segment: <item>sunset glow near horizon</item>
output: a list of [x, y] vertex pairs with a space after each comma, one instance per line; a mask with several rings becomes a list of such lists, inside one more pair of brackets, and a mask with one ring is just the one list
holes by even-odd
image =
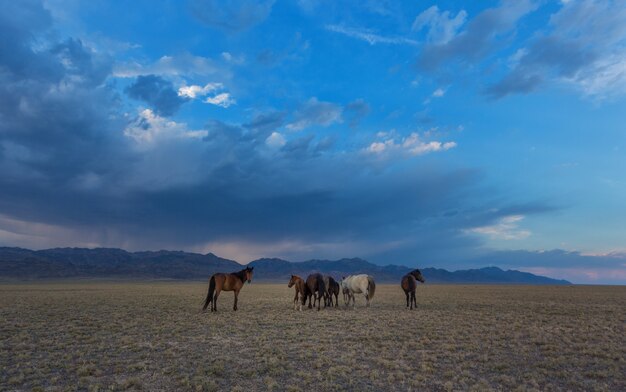
[[359, 257], [378, 264], [464, 269], [495, 265], [583, 283], [626, 284], [626, 1], [485, 1], [481, 2], [383, 1], [152, 1], [0, 0], [0, 245], [40, 249], [54, 247], [118, 247], [130, 250], [179, 249], [214, 254], [244, 263], [260, 257], [279, 257], [294, 261]]

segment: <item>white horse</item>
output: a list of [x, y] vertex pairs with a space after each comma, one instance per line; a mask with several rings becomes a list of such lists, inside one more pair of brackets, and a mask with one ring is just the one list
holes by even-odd
[[343, 290], [348, 292], [348, 300], [346, 304], [347, 306], [352, 298], [353, 308], [355, 305], [355, 298], [354, 294], [364, 294], [366, 301], [366, 306], [369, 306], [375, 292], [375, 283], [373, 277], [365, 274], [361, 274], [357, 275], [352, 275], [342, 278], [340, 285]]

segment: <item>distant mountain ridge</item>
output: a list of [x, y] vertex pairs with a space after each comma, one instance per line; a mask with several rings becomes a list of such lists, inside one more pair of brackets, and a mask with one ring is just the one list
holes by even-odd
[[[232, 260], [219, 257], [211, 253], [201, 254], [179, 251], [153, 251], [131, 252], [115, 248], [58, 248], [34, 251], [20, 248], [0, 247], [0, 279], [25, 280], [79, 278], [168, 279], [201, 280], [216, 272], [232, 272], [241, 269], [242, 265]], [[379, 283], [396, 282], [412, 268], [395, 265], [380, 266], [358, 258], [334, 260], [312, 260], [301, 262], [292, 262], [275, 258], [262, 258], [248, 264], [255, 267], [255, 281], [284, 282], [288, 280], [291, 274], [300, 275], [304, 277], [313, 272], [319, 272], [337, 277], [358, 273], [366, 273], [374, 276]], [[420, 268], [428, 283], [478, 283], [501, 284], [571, 284], [567, 281], [554, 279], [514, 270], [505, 271], [497, 267], [487, 267], [479, 269], [461, 270], [451, 272], [443, 269], [431, 268]]]

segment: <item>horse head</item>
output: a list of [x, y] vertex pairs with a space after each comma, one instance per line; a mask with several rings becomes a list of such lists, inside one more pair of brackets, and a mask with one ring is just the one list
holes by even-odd
[[414, 278], [422, 283], [426, 282], [425, 281], [419, 269], [416, 269], [410, 273]]
[[253, 275], [253, 268], [255, 267], [246, 267], [245, 272], [245, 281], [246, 279], [248, 283], [252, 283], [251, 282]]

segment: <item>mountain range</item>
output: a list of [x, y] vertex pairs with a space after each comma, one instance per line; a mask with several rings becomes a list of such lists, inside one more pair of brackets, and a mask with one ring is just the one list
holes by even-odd
[[[58, 248], [35, 251], [21, 248], [7, 247], [0, 247], [0, 280], [69, 279], [74, 278], [135, 279], [161, 279], [204, 280], [216, 272], [232, 272], [242, 269], [242, 265], [232, 260], [219, 257], [211, 253], [201, 254], [178, 251], [154, 251], [132, 252], [114, 248]], [[301, 262], [292, 262], [275, 258], [262, 258], [248, 264], [255, 267], [254, 281], [277, 282], [287, 282], [291, 274], [305, 277], [314, 271], [332, 275], [338, 278], [349, 274], [366, 273], [375, 277], [378, 282], [396, 282], [413, 268], [396, 265], [380, 266], [358, 258], [334, 260], [312, 260]], [[477, 283], [500, 284], [571, 284], [567, 281], [554, 279], [514, 270], [503, 270], [497, 267], [484, 267], [486, 268], [452, 271], [435, 268], [421, 268], [422, 273], [428, 283]]]

